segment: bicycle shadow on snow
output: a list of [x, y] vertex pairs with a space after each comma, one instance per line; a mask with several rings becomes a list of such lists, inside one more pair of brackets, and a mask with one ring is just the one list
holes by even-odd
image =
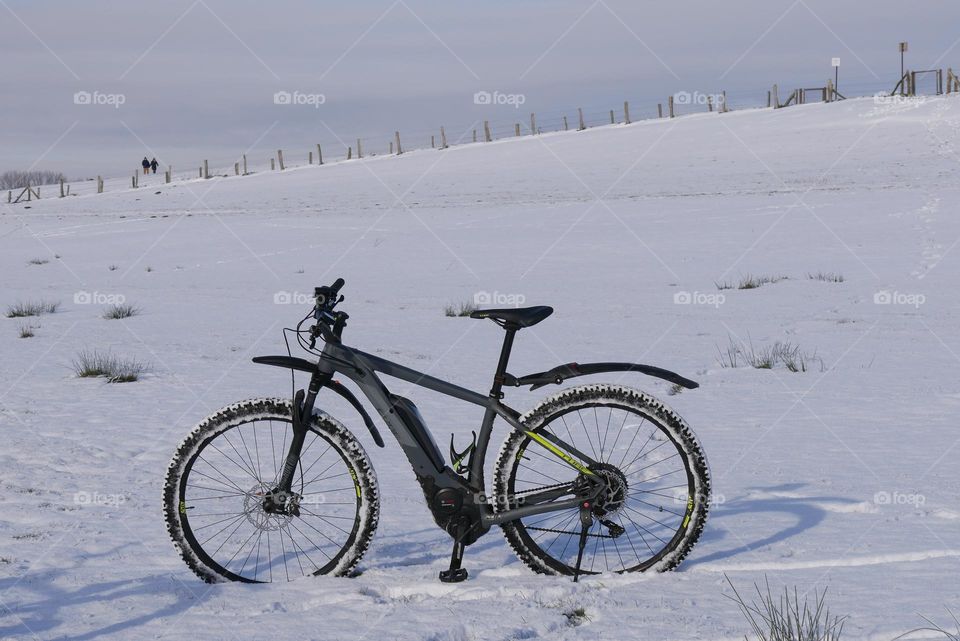
[[[154, 574], [136, 578], [126, 578], [82, 585], [75, 590], [54, 585], [59, 578], [69, 582], [81, 568], [80, 563], [65, 569], [60, 568], [29, 572], [24, 576], [0, 578], [0, 593], [5, 597], [0, 609], [0, 638], [47, 638], [52, 636], [73, 641], [86, 641], [137, 628], [154, 620], [180, 614], [192, 607], [205, 602], [214, 592], [209, 585], [198, 583], [194, 586], [176, 580], [172, 574]], [[99, 608], [103, 613], [90, 618], [102, 619], [116, 617], [122, 611], [114, 604], [120, 599], [138, 599], [134, 616], [103, 625], [82, 633], [72, 633], [70, 624], [85, 607]], [[99, 558], [114, 558], [123, 548], [132, 547], [133, 543], [122, 545], [102, 553], [84, 556], [83, 563]], [[153, 604], [166, 601], [170, 596], [173, 600], [144, 613], [140, 606], [145, 600]], [[33, 593], [34, 598], [9, 596], [7, 590], [14, 590]]]
[[775, 486], [747, 488], [747, 495], [712, 507], [698, 547], [716, 548], [716, 543], [725, 539], [736, 528], [723, 527], [724, 520], [743, 515], [760, 515], [764, 513], [778, 513], [796, 517], [793, 524], [762, 537], [751, 540], [736, 539], [737, 546], [712, 552], [705, 555], [697, 555], [697, 550], [679, 567], [680, 572], [699, 565], [730, 558], [790, 539], [818, 526], [826, 517], [830, 510], [822, 506], [831, 504], [841, 506], [858, 504], [859, 501], [843, 497], [817, 496], [784, 496], [775, 494], [799, 492], [807, 483], [789, 483]]

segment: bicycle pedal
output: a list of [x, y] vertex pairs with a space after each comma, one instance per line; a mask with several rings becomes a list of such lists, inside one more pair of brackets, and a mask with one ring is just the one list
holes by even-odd
[[468, 579], [468, 571], [464, 568], [453, 569], [440, 571], [439, 576], [439, 581], [446, 583], [458, 583]]

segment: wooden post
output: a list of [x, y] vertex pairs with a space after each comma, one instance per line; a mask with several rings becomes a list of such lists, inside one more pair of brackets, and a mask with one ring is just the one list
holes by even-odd
[[445, 149], [448, 148], [444, 127], [442, 126], [440, 127], [441, 141], [441, 149]]
[[[27, 200], [29, 203], [32, 199], [32, 189], [28, 182], [27, 187]], [[136, 173], [134, 176], [134, 182], [136, 179]]]
[[103, 193], [103, 182], [102, 177], [98, 175], [97, 178], [97, 192], [98, 194]]
[[769, 108], [772, 106], [771, 97], [771, 91], [768, 90], [767, 95], [767, 108]]
[[435, 136], [433, 135], [431, 135], [431, 148], [435, 148]]
[[518, 124], [517, 122], [515, 125], [515, 136], [518, 137], [521, 135], [520, 126], [519, 122]]
[[536, 135], [537, 133], [535, 114], [531, 112], [530, 117], [530, 121], [531, 135]]
[[279, 167], [281, 171], [285, 170], [285, 166], [283, 158], [282, 150], [278, 149], [277, 154]]
[[246, 154], [243, 154], [243, 160], [242, 158], [243, 166], [243, 175], [248, 175], [247, 159]]
[[8, 201], [6, 202], [11, 203], [12, 201], [12, 191], [8, 190]]
[[395, 131], [396, 149], [396, 154], [400, 156], [403, 152], [401, 145], [400, 136], [398, 131]]
[[70, 187], [69, 183], [66, 187], [66, 195], [69, 196], [70, 194]]
[[[131, 184], [131, 188], [134, 189], [137, 187], [137, 174], [134, 174], [132, 178]], [[29, 201], [29, 196], [28, 199]]]
[[713, 112], [713, 108], [712, 99], [711, 95], [707, 94], [707, 100], [708, 112]]
[[235, 175], [238, 176], [240, 175], [239, 170], [239, 162], [235, 162], [234, 167], [235, 171]]
[[209, 179], [208, 161], [205, 158], [203, 165], [203, 176], [205, 179]]
[[311, 151], [309, 152], [308, 153], [308, 164], [312, 165], [313, 163], [313, 152]]
[[586, 129], [582, 108], [578, 108], [579, 122], [579, 126], [578, 130], [582, 131]]
[[610, 123], [611, 125], [615, 124], [615, 119], [614, 110], [611, 109], [609, 112], [610, 118]]
[[567, 117], [565, 114], [563, 117], [563, 129], [564, 131], [568, 131], [568, 124]]
[[390, 141], [389, 144], [389, 152], [392, 156], [393, 152], [393, 145], [394, 145], [393, 141]]
[[491, 134], [490, 132], [489, 121], [484, 121], [484, 136], [485, 142], [491, 142], [492, 140]]
[[942, 69], [937, 69], [936, 73], [937, 89], [937, 95], [943, 95], [943, 74]]
[[631, 124], [630, 116], [629, 111], [629, 105], [627, 101], [625, 101], [624, 104], [624, 124]]
[[910, 72], [910, 89], [909, 96], [916, 96], [916, 72]]
[[472, 139], [473, 143], [476, 143], [477, 141], [477, 130], [475, 129], [473, 129], [472, 134]]
[[726, 113], [729, 111], [726, 93], [724, 89], [721, 93], [722, 97], [722, 104], [720, 110], [721, 113]]
[[780, 107], [778, 90], [778, 85], [774, 83], [772, 90], [772, 95], [773, 106], [776, 110]]
[[317, 151], [318, 165], [322, 165], [323, 163], [321, 145], [317, 143]]
[[60, 196], [62, 199], [65, 195], [64, 190], [64, 181], [62, 177], [59, 182], [60, 186]]
[[362, 154], [361, 139], [357, 138], [357, 157], [358, 159], [362, 158]]
[[946, 93], [949, 95], [952, 91], [952, 77], [953, 75], [952, 68], [947, 68], [947, 89]]
[[662, 103], [658, 103], [657, 110], [658, 108], [658, 118], [662, 118], [663, 116], [663, 114]]
[[670, 119], [675, 117], [674, 106], [674, 96], [670, 95], [668, 99], [668, 105], [669, 115]]
[[171, 181], [171, 169], [168, 169], [165, 173], [165, 183], [169, 184]]
[[352, 158], [352, 147], [348, 147], [347, 160], [351, 160]]
[[270, 160], [270, 167], [271, 171], [275, 170], [275, 158], [271, 157]]

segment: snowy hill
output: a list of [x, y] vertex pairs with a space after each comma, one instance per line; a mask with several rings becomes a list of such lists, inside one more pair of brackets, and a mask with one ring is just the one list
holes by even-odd
[[[878, 104], [873, 99], [677, 118], [476, 144], [210, 180], [143, 178], [138, 190], [122, 189], [129, 179], [109, 181], [102, 196], [84, 182], [70, 196], [0, 209], [1, 302], [61, 301], [58, 312], [31, 319], [2, 319], [0, 389], [4, 507], [0, 517], [0, 638], [412, 639], [735, 639], [748, 631], [722, 577], [747, 590], [766, 576], [772, 587], [827, 588], [832, 611], [849, 615], [845, 639], [889, 639], [959, 606], [960, 522], [958, 339], [960, 99]], [[374, 461], [384, 499], [379, 530], [354, 579], [320, 577], [273, 585], [203, 585], [170, 546], [160, 510], [162, 478], [175, 447], [196, 423], [222, 405], [249, 397], [290, 394], [287, 374], [249, 363], [251, 356], [283, 352], [282, 330], [307, 313], [306, 294], [339, 276], [346, 278], [347, 343], [477, 390], [488, 389], [502, 332], [489, 322], [446, 317], [443, 309], [481, 296], [555, 306], [554, 316], [519, 335], [509, 371], [520, 375], [570, 361], [637, 361], [667, 367], [701, 382], [701, 388], [668, 397], [668, 384], [631, 374], [596, 377], [641, 388], [666, 400], [692, 424], [711, 462], [716, 500], [702, 540], [676, 573], [601, 577], [574, 584], [566, 578], [535, 576], [515, 557], [496, 528], [466, 552], [470, 581], [446, 586], [435, 578], [448, 561], [449, 537], [435, 527], [398, 445], [376, 448], [351, 410], [323, 395], [320, 404], [355, 430]], [[478, 411], [396, 381], [395, 391], [415, 399], [443, 450], [453, 431], [463, 443], [481, 419]], [[70, 362], [85, 347], [148, 361], [151, 372], [138, 382], [120, 385], [73, 377]], [[722, 367], [732, 342], [760, 351], [781, 341], [808, 356], [809, 371]], [[103, 320], [104, 304], [121, 298], [142, 310], [127, 320]], [[505, 401], [524, 410], [544, 394], [510, 390]], [[747, 277], [774, 280], [752, 290], [736, 288]], [[579, 608], [589, 617], [576, 627], [565, 614]], [[33, 323], [33, 338], [18, 338], [18, 326]], [[507, 432], [495, 430], [491, 458]]]

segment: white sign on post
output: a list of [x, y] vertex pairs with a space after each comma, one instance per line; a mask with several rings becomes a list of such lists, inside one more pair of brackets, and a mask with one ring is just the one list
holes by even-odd
[[832, 58], [832, 66], [835, 67], [839, 67], [840, 65], [840, 58], [836, 57]]

